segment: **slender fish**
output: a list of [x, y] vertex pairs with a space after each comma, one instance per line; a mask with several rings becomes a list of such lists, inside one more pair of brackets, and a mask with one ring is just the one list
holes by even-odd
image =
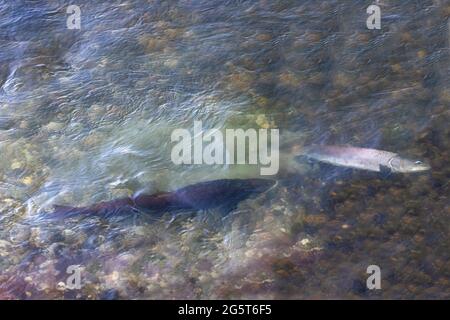
[[205, 210], [220, 207], [231, 210], [241, 201], [259, 193], [269, 190], [275, 184], [275, 180], [263, 179], [224, 179], [197, 183], [171, 192], [162, 192], [149, 195], [143, 194], [133, 198], [129, 197], [94, 204], [90, 206], [84, 207], [55, 206], [55, 211], [50, 215], [63, 216], [70, 216], [84, 214], [107, 216], [113, 214], [140, 211], [146, 212], [152, 214], [158, 214], [166, 212], [173, 212], [187, 210]]
[[430, 165], [418, 160], [412, 160], [401, 157], [396, 153], [381, 150], [346, 146], [318, 145], [312, 145], [302, 149], [298, 155], [302, 155], [315, 160], [333, 165], [378, 172], [386, 171], [404, 173], [425, 171], [430, 169]]

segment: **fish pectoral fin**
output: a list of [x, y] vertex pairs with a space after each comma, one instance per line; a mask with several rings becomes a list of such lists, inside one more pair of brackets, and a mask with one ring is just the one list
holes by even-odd
[[392, 174], [392, 170], [388, 166], [380, 165], [379, 168], [380, 172], [382, 176], [386, 177]]

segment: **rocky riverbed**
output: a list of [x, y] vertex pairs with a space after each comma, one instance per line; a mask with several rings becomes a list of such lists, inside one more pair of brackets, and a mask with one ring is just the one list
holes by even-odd
[[[446, 1], [379, 1], [382, 17], [380, 30], [366, 29], [366, 4], [355, 1], [126, 1], [95, 3], [81, 1], [81, 30], [67, 30], [65, 1], [50, 1], [43, 6], [24, 1], [4, 2], [0, 7], [0, 218], [0, 299], [166, 299], [257, 298], [445, 299], [450, 297], [449, 182], [450, 118], [449, 28], [450, 6]], [[206, 179], [254, 177], [260, 171], [254, 166], [176, 166], [170, 161], [171, 133], [176, 128], [192, 128], [194, 120], [202, 121], [205, 128], [280, 129], [280, 141], [296, 139], [301, 144], [344, 144], [388, 150], [427, 161], [432, 167], [427, 173], [382, 176], [372, 173], [299, 161], [294, 168], [285, 163], [277, 176], [277, 188], [241, 203], [225, 216], [213, 211], [173, 217], [167, 214], [158, 220], [146, 215], [123, 217], [75, 217], [56, 222], [43, 219], [55, 204], [82, 206], [142, 192], [171, 190]], [[369, 290], [366, 285], [368, 265], [378, 265], [382, 270], [381, 290]], [[79, 266], [81, 288], [70, 288], [68, 266]]]

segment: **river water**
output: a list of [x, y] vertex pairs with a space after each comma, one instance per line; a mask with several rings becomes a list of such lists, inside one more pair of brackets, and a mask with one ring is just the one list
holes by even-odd
[[[368, 1], [228, 1], [206, 0], [162, 1], [0, 1], [0, 299], [79, 299], [340, 298], [450, 298], [449, 179], [449, 108], [450, 104], [449, 31], [450, 2], [446, 1], [373, 1], [381, 7], [381, 30], [368, 30], [366, 25]], [[300, 145], [319, 144], [344, 144], [376, 148], [427, 161], [433, 169], [426, 173], [388, 176], [303, 162], [281, 164], [276, 188], [243, 202], [225, 217], [213, 211], [174, 218], [167, 214], [156, 220], [141, 214], [130, 217], [76, 217], [54, 221], [44, 219], [56, 204], [82, 206], [144, 192], [166, 191], [209, 179], [257, 177], [258, 165], [175, 165], [171, 160], [171, 133], [178, 128], [192, 129], [195, 121], [202, 121], [204, 128], [279, 128], [281, 142], [294, 141]], [[369, 290], [366, 285], [368, 265], [378, 265], [381, 270], [381, 290]], [[67, 29], [68, 4], [78, 5], [81, 11], [81, 29]], [[79, 266], [82, 287], [73, 290], [68, 283], [68, 266]]]

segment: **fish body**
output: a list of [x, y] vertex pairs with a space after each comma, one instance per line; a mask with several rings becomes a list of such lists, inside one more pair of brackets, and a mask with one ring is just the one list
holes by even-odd
[[81, 214], [86, 214], [106, 216], [120, 212], [126, 212], [141, 211], [155, 214], [167, 212], [173, 212], [185, 210], [205, 210], [219, 207], [234, 208], [239, 202], [259, 193], [269, 190], [275, 184], [275, 180], [263, 179], [222, 179], [212, 181], [202, 182], [184, 187], [171, 192], [162, 192], [149, 195], [144, 194], [133, 197], [122, 198], [110, 201], [102, 202], [85, 207], [77, 207], [55, 206], [54, 214], [69, 216]]
[[378, 172], [386, 170], [393, 172], [397, 172], [401, 173], [425, 171], [430, 169], [429, 165], [420, 161], [411, 160], [401, 157], [396, 153], [376, 149], [362, 148], [347, 146], [316, 145], [305, 147], [302, 151], [302, 155], [315, 160], [333, 165]]
[[233, 205], [251, 196], [265, 191], [274, 185], [275, 181], [266, 179], [224, 179], [218, 180], [203, 182], [187, 186], [172, 192], [163, 193], [152, 195], [144, 195], [136, 197], [134, 200], [137, 206], [145, 210], [163, 210], [167, 211], [188, 210], [203, 210], [221, 206]]

